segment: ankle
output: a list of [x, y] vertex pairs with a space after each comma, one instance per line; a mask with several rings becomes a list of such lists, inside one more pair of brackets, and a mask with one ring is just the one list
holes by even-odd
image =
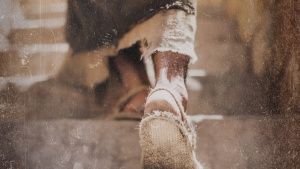
[[147, 97], [148, 95], [148, 91], [145, 90], [140, 92], [132, 98], [124, 105], [123, 110], [125, 111], [129, 110], [142, 111], [144, 109], [144, 105]]
[[154, 88], [150, 93], [146, 101], [144, 114], [146, 116], [150, 114], [155, 110], [162, 111], [170, 112], [176, 116], [181, 117], [183, 112], [184, 114], [186, 111], [187, 96], [186, 92], [179, 91], [167, 85], [159, 85]]
[[145, 65], [143, 61], [139, 59], [137, 59], [137, 56], [133, 55], [132, 56], [128, 55], [125, 55], [129, 53], [120, 52], [115, 58], [114, 61], [114, 65], [116, 66], [117, 72], [125, 89], [126, 93], [137, 88], [141, 86], [150, 86], [150, 82], [148, 78]]
[[185, 83], [184, 82], [168, 83], [163, 83], [159, 82], [157, 83], [155, 88], [165, 88], [171, 90], [174, 94], [175, 92], [177, 96], [178, 94], [178, 98], [176, 98], [181, 104], [184, 110], [184, 112], [186, 111], [187, 107], [188, 98], [188, 94]]
[[186, 112], [188, 95], [185, 84], [185, 80], [189, 61], [189, 57], [181, 54], [169, 51], [167, 52], [158, 52], [153, 55], [153, 60], [155, 72], [156, 80], [156, 84], [154, 90], [150, 94], [147, 99], [145, 109], [145, 114], [154, 110], [164, 111], [168, 111], [174, 114], [174, 115], [181, 116], [181, 114]]
[[181, 101], [181, 104], [184, 109], [186, 112], [188, 96], [187, 91], [185, 84], [185, 80], [186, 78], [189, 61], [189, 57], [181, 54], [169, 51], [167, 52], [159, 52], [154, 54], [153, 57], [153, 61], [155, 66], [155, 70], [156, 82], [155, 88], [162, 87], [166, 88], [167, 89], [173, 90], [174, 92], [179, 94], [180, 98], [177, 98], [180, 103]]

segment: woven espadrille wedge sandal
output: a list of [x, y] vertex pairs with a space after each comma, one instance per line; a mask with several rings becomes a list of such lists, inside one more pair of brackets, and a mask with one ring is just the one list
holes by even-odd
[[175, 115], [169, 111], [153, 110], [146, 112], [146, 117], [143, 118], [140, 124], [140, 143], [142, 150], [142, 161], [141, 161], [143, 169], [202, 169], [201, 165], [197, 160], [194, 152], [195, 148], [196, 135], [190, 121], [186, 115], [183, 107], [178, 100], [179, 94], [169, 89], [160, 87], [152, 90], [149, 95], [147, 101], [155, 92], [161, 92], [164, 98], [169, 92], [169, 95], [177, 105], [180, 111], [181, 117]]

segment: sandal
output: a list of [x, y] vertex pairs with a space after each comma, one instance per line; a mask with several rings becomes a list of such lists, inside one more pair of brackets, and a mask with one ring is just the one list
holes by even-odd
[[196, 158], [194, 150], [195, 150], [196, 136], [194, 129], [184, 111], [183, 107], [177, 99], [179, 95], [175, 92], [169, 89], [165, 88], [156, 88], [149, 93], [148, 99], [155, 92], [163, 91], [167, 91], [174, 100], [179, 108], [181, 117], [175, 115], [168, 111], [154, 110], [151, 112], [146, 112], [147, 115], [142, 120], [140, 124], [140, 143], [142, 150], [142, 161], [141, 161], [143, 169], [202, 169], [202, 167]]
[[134, 89], [129, 92], [118, 101], [117, 105], [113, 108], [113, 112], [109, 117], [109, 119], [122, 120], [141, 120], [143, 116], [144, 106], [140, 109], [130, 110], [123, 110], [127, 103], [138, 94], [143, 91], [148, 91], [150, 87], [146, 86], [141, 86], [139, 87]]

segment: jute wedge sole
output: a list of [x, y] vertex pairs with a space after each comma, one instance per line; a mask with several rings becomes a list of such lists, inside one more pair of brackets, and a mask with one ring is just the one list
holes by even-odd
[[202, 168], [195, 156], [194, 151], [194, 146], [192, 145], [193, 135], [189, 133], [183, 124], [178, 118], [174, 117], [171, 113], [167, 112], [155, 112], [155, 114], [147, 117], [142, 120], [140, 128], [140, 142], [142, 149], [142, 168], [145, 169], [200, 169]]

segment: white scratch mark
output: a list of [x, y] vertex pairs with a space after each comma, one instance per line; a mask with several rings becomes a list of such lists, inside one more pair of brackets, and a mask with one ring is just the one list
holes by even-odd
[[193, 115], [191, 116], [190, 117], [191, 121], [195, 123], [197, 123], [201, 122], [205, 120], [222, 120], [223, 118], [223, 116], [221, 115]]

